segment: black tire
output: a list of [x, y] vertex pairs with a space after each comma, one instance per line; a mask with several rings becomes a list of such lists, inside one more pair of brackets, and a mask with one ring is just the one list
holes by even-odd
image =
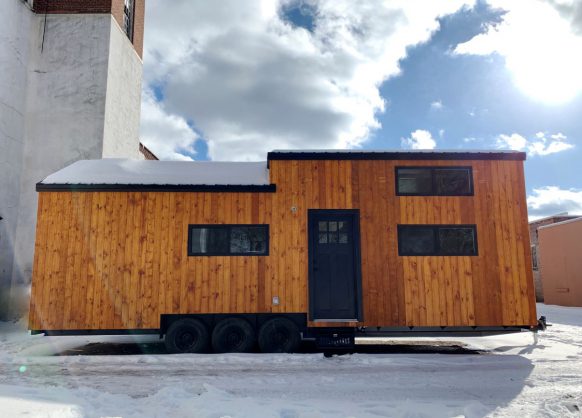
[[215, 352], [220, 353], [229, 353], [233, 352], [237, 353], [250, 352], [254, 349], [256, 342], [256, 337], [254, 329], [246, 320], [239, 318], [225, 318], [216, 325], [212, 334], [212, 346]]
[[300, 333], [296, 324], [287, 318], [281, 317], [271, 319], [264, 323], [260, 329], [258, 340], [259, 346], [262, 352], [267, 353], [291, 353], [297, 351], [301, 341]]
[[189, 318], [183, 318], [172, 323], [168, 329], [164, 341], [166, 348], [169, 353], [201, 353], [208, 352], [210, 340], [210, 336], [207, 328], [204, 323], [198, 320]]

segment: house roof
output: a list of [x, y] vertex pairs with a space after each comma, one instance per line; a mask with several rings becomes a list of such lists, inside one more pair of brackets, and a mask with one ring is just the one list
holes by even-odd
[[270, 188], [268, 171], [266, 162], [224, 162], [160, 161], [117, 159], [104, 159], [100, 160], [84, 160], [78, 161], [50, 175], [36, 185], [38, 191], [84, 189], [118, 190], [123, 187], [127, 188], [144, 190], [181, 190], [200, 191], [225, 189], [243, 191], [247, 188], [257, 191]]
[[268, 160], [382, 160], [525, 160], [527, 155], [523, 152], [508, 150], [349, 150], [324, 149], [320, 150], [275, 150], [268, 153]]

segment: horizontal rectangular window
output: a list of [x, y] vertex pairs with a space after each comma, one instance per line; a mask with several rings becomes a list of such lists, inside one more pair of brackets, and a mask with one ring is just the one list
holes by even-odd
[[477, 244], [476, 225], [398, 225], [398, 250], [400, 256], [473, 256], [478, 255]]
[[241, 224], [237, 225], [189, 225], [189, 231], [188, 256], [251, 256], [268, 255], [269, 230], [268, 225], [254, 225]]
[[472, 167], [396, 167], [396, 191], [397, 195], [408, 196], [464, 196], [473, 195], [473, 188]]

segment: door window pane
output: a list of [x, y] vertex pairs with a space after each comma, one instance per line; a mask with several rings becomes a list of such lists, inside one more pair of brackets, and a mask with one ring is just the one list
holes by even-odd
[[319, 224], [319, 231], [327, 231], [327, 222], [325, 221], [321, 221], [317, 223]]
[[327, 239], [327, 233], [323, 232], [325, 233], [319, 233], [319, 241], [318, 239], [319, 244], [327, 244], [328, 240]]

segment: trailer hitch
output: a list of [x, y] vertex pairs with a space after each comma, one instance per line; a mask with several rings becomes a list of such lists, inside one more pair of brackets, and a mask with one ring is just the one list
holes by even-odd
[[540, 317], [538, 320], [537, 327], [536, 325], [533, 329], [534, 332], [542, 331], [545, 331], [549, 325], [550, 327], [551, 325], [552, 324], [547, 324], [547, 321], [545, 316], [540, 316]]

